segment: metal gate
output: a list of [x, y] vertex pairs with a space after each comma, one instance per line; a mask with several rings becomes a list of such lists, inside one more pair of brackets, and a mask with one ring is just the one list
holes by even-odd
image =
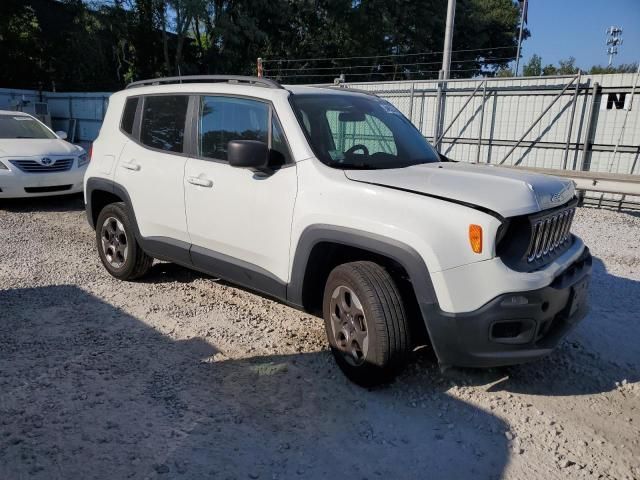
[[[404, 113], [429, 140], [445, 155], [456, 160], [537, 169], [565, 170], [557, 173], [572, 176], [567, 172], [579, 172], [575, 178], [593, 178], [594, 181], [578, 181], [579, 185], [600, 193], [588, 195], [604, 203], [614, 201], [618, 205], [640, 203], [640, 197], [625, 197], [611, 194], [612, 190], [633, 192], [640, 188], [640, 95], [639, 74], [579, 75], [561, 76], [464, 80], [369, 83], [349, 83], [345, 86], [371, 91], [391, 102]], [[625, 188], [632, 184], [632, 189], [599, 188], [605, 182], [624, 182]]]

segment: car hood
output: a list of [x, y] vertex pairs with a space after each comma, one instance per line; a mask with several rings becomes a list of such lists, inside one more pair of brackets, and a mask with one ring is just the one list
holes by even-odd
[[77, 155], [84, 152], [82, 148], [60, 139], [0, 139], [0, 157], [21, 157]]
[[487, 209], [504, 217], [509, 217], [531, 213], [559, 206], [572, 198], [576, 192], [573, 181], [556, 177], [528, 172], [519, 169], [494, 167], [489, 165], [447, 162], [416, 165], [404, 168], [371, 170], [345, 170], [345, 175], [351, 180], [403, 190], [472, 205]]

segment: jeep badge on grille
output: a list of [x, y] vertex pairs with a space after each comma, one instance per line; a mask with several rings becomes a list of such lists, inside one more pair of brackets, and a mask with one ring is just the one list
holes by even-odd
[[551, 201], [553, 203], [563, 203], [569, 199], [572, 190], [571, 185], [572, 184], [567, 184], [565, 187], [558, 192], [553, 195], [552, 194]]

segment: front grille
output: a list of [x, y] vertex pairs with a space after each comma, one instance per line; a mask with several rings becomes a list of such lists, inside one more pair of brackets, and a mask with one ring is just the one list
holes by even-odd
[[556, 208], [530, 215], [524, 215], [507, 219], [503, 224], [498, 233], [496, 252], [506, 265], [517, 271], [532, 271], [542, 268], [547, 265], [569, 248], [572, 243], [572, 236], [570, 231], [575, 214], [578, 201], [574, 198], [566, 204]]
[[51, 165], [44, 165], [34, 160], [10, 160], [11, 163], [25, 173], [50, 173], [61, 172], [70, 170], [73, 164], [73, 158], [65, 158], [63, 159], [55, 159]]
[[570, 240], [570, 231], [573, 219], [575, 215], [575, 207], [560, 211], [536, 221], [532, 226], [532, 232], [531, 241], [527, 253], [527, 262], [531, 263], [544, 257], [549, 255], [553, 255], [556, 250], [560, 250]]

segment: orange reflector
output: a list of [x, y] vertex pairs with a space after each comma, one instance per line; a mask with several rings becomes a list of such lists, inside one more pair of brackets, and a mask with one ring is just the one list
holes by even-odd
[[483, 248], [482, 241], [483, 233], [481, 225], [470, 224], [469, 227], [469, 239], [472, 250], [476, 253], [482, 253], [482, 246]]

